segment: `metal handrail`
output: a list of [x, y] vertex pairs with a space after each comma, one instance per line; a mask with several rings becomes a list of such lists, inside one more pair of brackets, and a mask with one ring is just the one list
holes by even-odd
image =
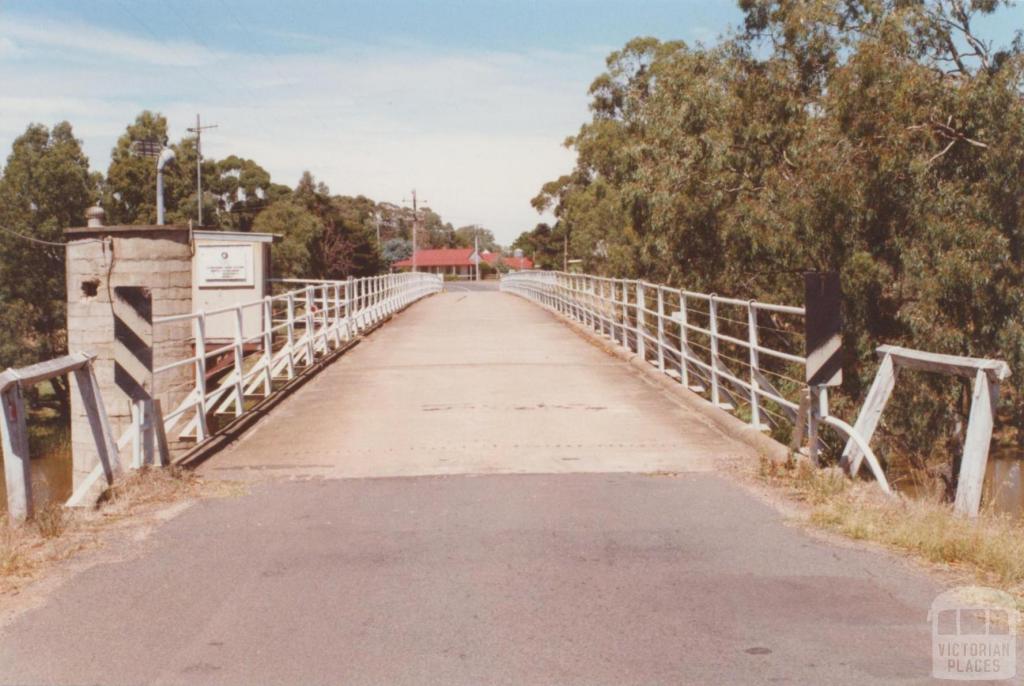
[[[437, 275], [418, 272], [336, 280], [281, 279], [274, 282], [302, 286], [284, 293], [220, 308], [154, 318], [154, 331], [160, 326], [191, 321], [195, 350], [193, 355], [165, 363], [153, 370], [154, 378], [188, 365], [194, 368], [193, 385], [183, 400], [163, 417], [165, 432], [170, 436], [184, 420], [184, 426], [174, 434], [177, 438], [192, 437], [201, 442], [211, 437], [207, 419], [211, 413], [245, 414], [247, 396], [269, 397], [275, 393], [274, 380], [294, 380], [314, 366], [317, 361], [400, 309], [443, 288], [443, 282]], [[207, 348], [208, 322], [215, 317], [231, 318], [234, 334], [225, 342], [212, 349]], [[229, 355], [229, 372], [214, 384], [207, 377], [207, 364], [210, 358]], [[257, 331], [245, 331], [243, 311], [261, 308], [261, 322]], [[131, 439], [132, 428], [117, 441], [122, 447]], [[247, 353], [246, 346], [258, 344], [259, 351]], [[247, 357], [257, 361], [247, 368]]]
[[[743, 406], [749, 413], [748, 424], [757, 431], [767, 431], [784, 419], [792, 424], [799, 443], [807, 425], [810, 457], [816, 461], [819, 444], [818, 427], [822, 423], [842, 433], [862, 451], [883, 491], [891, 492], [883, 470], [861, 433], [849, 424], [828, 414], [827, 387], [806, 385], [806, 358], [802, 353], [804, 307], [767, 303], [691, 291], [643, 281], [562, 272], [524, 271], [504, 275], [499, 288], [521, 296], [549, 308], [609, 338], [691, 390], [703, 395], [720, 409], [738, 412]], [[789, 351], [773, 347], [764, 340], [771, 333], [794, 334]], [[762, 324], [760, 320], [777, 316], [790, 317], [785, 323]], [[720, 313], [722, 307], [738, 313], [731, 318]], [[693, 322], [694, 317], [707, 322], [705, 327]], [[786, 365], [798, 367], [787, 376]], [[787, 383], [773, 382], [772, 375]]]

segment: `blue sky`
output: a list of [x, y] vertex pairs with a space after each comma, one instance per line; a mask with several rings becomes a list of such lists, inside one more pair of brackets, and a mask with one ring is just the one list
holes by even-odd
[[[203, 139], [206, 154], [218, 157], [233, 153], [256, 160], [278, 181], [292, 185], [306, 168], [340, 194], [359, 194], [398, 203], [414, 188], [447, 220], [457, 225], [480, 223], [506, 243], [541, 219], [528, 204], [541, 184], [572, 168], [572, 155], [559, 144], [588, 118], [586, 89], [608, 53], [636, 35], [710, 42], [741, 20], [735, 3], [721, 0], [661, 2], [586, 0], [455, 2], [351, 1], [347, 2], [191, 0], [0, 0], [0, 148], [4, 151], [29, 122], [71, 121], [95, 169], [105, 169], [115, 139], [142, 108], [167, 114], [175, 140], [199, 113], [220, 127]], [[985, 34], [1002, 42], [1024, 25], [1022, 10], [1016, 6], [987, 23]]]

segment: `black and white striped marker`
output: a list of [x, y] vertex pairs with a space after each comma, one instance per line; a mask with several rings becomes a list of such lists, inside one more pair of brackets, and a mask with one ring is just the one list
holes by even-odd
[[842, 384], [842, 357], [841, 336], [842, 332], [841, 291], [838, 272], [806, 272], [805, 277], [805, 330], [806, 352], [806, 380], [809, 386], [835, 386]]
[[151, 399], [153, 371], [152, 298], [149, 288], [138, 286], [115, 286], [114, 290], [114, 372], [115, 383], [133, 402]]

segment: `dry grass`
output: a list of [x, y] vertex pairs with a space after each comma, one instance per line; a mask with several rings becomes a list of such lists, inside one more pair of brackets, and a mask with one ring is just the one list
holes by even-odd
[[119, 523], [140, 520], [168, 505], [200, 497], [228, 497], [245, 492], [241, 485], [221, 483], [208, 484], [197, 477], [193, 472], [175, 467], [160, 469], [143, 469], [130, 473], [103, 494], [94, 510], [70, 510], [58, 505], [48, 506], [38, 511], [30, 521], [20, 526], [11, 526], [4, 515], [0, 513], [0, 594], [14, 592], [54, 563], [66, 559], [78, 551], [99, 545], [104, 531]]
[[59, 505], [55, 504], [49, 504], [34, 515], [33, 522], [40, 536], [46, 539], [58, 538], [65, 531], [68, 521], [67, 511]]
[[956, 516], [949, 504], [884, 496], [874, 484], [852, 482], [838, 469], [817, 469], [805, 461], [783, 465], [762, 457], [758, 477], [808, 505], [807, 520], [813, 525], [859, 540], [875, 542], [935, 564], [944, 565], [972, 576], [976, 582], [1005, 590], [1017, 598], [1020, 605], [1024, 608], [1024, 523], [1004, 515], [984, 511], [975, 521]]

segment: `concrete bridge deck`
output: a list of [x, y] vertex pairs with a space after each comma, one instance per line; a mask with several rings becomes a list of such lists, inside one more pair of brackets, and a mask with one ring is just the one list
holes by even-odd
[[205, 474], [232, 478], [258, 475], [347, 477], [414, 476], [434, 474], [709, 471], [715, 462], [749, 450], [717, 432], [704, 418], [667, 401], [658, 387], [639, 382], [639, 373], [571, 333], [561, 321], [530, 302], [491, 289], [472, 291], [458, 286], [411, 308], [326, 369], [296, 396], [272, 413], [257, 430], [206, 466]]
[[926, 608], [939, 589], [926, 576], [886, 554], [824, 542], [786, 524], [780, 514], [716, 471], [717, 462], [750, 453], [643, 380], [638, 372], [578, 337], [550, 314], [511, 295], [458, 289], [429, 299], [401, 314], [298, 391], [235, 446], [202, 466], [205, 477], [253, 480], [251, 495], [199, 502], [129, 549], [121, 562], [99, 564], [71, 578], [44, 603], [7, 626], [0, 637], [0, 683], [211, 684], [446, 684], [922, 683], [931, 666]]

